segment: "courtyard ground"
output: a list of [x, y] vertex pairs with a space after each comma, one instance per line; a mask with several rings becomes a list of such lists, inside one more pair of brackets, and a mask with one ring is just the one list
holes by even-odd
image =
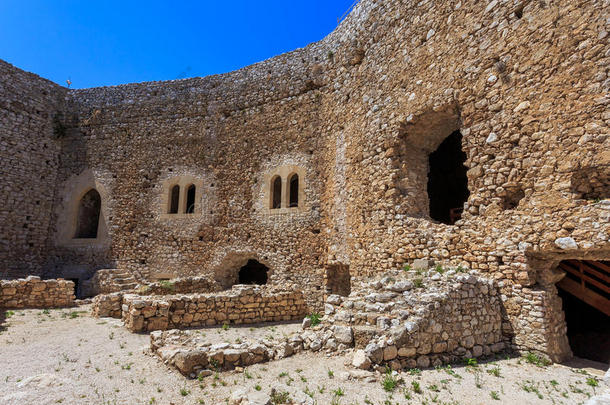
[[[531, 358], [498, 358], [475, 364], [424, 370], [410, 370], [393, 374], [358, 372], [344, 365], [350, 361], [351, 355], [328, 357], [323, 353], [303, 353], [286, 359], [252, 366], [242, 371], [220, 372], [200, 380], [187, 379], [149, 353], [149, 334], [132, 334], [122, 327], [120, 320], [91, 318], [88, 305], [69, 309], [8, 311], [4, 320], [0, 319], [0, 404], [226, 404], [239, 391], [251, 397], [267, 398], [273, 387], [276, 394], [272, 399], [278, 403], [285, 398], [304, 399], [317, 404], [582, 404], [590, 397], [604, 392], [602, 364], [577, 360], [568, 365], [544, 365]], [[200, 329], [212, 343], [233, 342], [243, 338], [278, 338], [298, 329], [300, 324], [286, 324]]]

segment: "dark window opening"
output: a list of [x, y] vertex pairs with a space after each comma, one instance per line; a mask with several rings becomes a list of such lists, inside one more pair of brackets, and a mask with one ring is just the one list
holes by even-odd
[[194, 185], [190, 185], [187, 190], [187, 203], [185, 212], [188, 214], [191, 214], [195, 212], [195, 202], [196, 188]]
[[562, 300], [567, 328], [567, 336], [572, 351], [575, 356], [595, 361], [606, 363], [610, 362], [610, 261], [588, 261], [566, 260], [561, 262], [559, 267], [566, 272], [566, 276], [557, 283], [558, 293]]
[[351, 291], [351, 278], [349, 268], [349, 266], [341, 264], [329, 265], [326, 270], [326, 294], [336, 294], [342, 296], [348, 296]]
[[276, 209], [281, 208], [281, 194], [282, 182], [280, 177], [278, 175], [272, 182], [272, 188], [271, 192], [272, 196], [272, 204], [271, 208]]
[[176, 185], [172, 187], [170, 195], [170, 205], [169, 212], [170, 214], [174, 214], [178, 213], [179, 206], [179, 202], [180, 186]]
[[268, 277], [268, 267], [260, 263], [256, 260], [250, 259], [247, 264], [240, 268], [238, 275], [238, 284], [252, 284], [263, 285], [267, 283]]
[[79, 205], [77, 217], [77, 222], [75, 238], [87, 238], [92, 239], [97, 238], [98, 229], [101, 207], [101, 198], [99, 194], [95, 189], [90, 189], [81, 199]]
[[462, 148], [462, 136], [459, 131], [455, 131], [442, 142], [436, 150], [429, 157], [429, 174], [427, 187], [429, 200], [430, 217], [435, 220], [447, 224], [454, 224], [461, 216], [464, 204], [469, 197], [467, 173], [467, 169], [464, 163], [467, 157]]
[[290, 178], [289, 183], [290, 187], [289, 202], [289, 207], [298, 207], [299, 203], [299, 179], [297, 174], [295, 174]]

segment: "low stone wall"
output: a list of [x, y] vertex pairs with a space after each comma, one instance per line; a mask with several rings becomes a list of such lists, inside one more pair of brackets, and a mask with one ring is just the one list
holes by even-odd
[[151, 283], [142, 284], [134, 291], [140, 295], [164, 295], [183, 294], [206, 293], [218, 292], [222, 290], [222, 288], [218, 282], [210, 277], [199, 276], [195, 277], [189, 277]]
[[92, 315], [95, 317], [109, 317], [121, 319], [122, 315], [123, 293], [113, 293], [109, 294], [98, 295], [93, 298]]
[[11, 280], [0, 280], [0, 308], [11, 309], [38, 308], [47, 308], [66, 307], [73, 306], [75, 298], [74, 293], [74, 283], [63, 279], [41, 280], [40, 277], [31, 276], [25, 279]]
[[213, 294], [176, 295], [160, 297], [118, 293], [98, 296], [94, 298], [92, 311], [94, 316], [103, 317], [122, 317], [126, 327], [133, 332], [188, 328], [188, 327], [207, 326], [229, 323], [235, 324], [283, 321], [301, 319], [306, 315], [307, 309], [302, 292], [279, 290], [267, 287], [236, 286], [230, 291]]

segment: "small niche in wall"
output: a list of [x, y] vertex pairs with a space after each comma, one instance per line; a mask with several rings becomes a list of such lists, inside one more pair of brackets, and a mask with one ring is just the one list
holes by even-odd
[[571, 181], [571, 190], [575, 195], [577, 199], [596, 201], [602, 200], [610, 198], [610, 166], [601, 165], [594, 167], [584, 167], [577, 170], [572, 174]]
[[513, 187], [507, 189], [503, 198], [503, 210], [511, 210], [517, 208], [521, 200], [525, 197], [525, 193], [523, 189], [519, 186]]

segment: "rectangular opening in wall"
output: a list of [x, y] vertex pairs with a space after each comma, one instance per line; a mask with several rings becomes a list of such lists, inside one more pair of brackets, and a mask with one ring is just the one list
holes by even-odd
[[349, 268], [349, 266], [341, 264], [336, 264], [334, 265], [328, 265], [326, 268], [325, 282], [326, 280], [326, 293], [329, 295], [334, 294], [342, 296], [348, 296], [351, 291], [351, 278]]
[[559, 295], [562, 299], [567, 329], [567, 334], [571, 349], [575, 356], [587, 359], [606, 363], [610, 362], [610, 261], [563, 260], [558, 267], [566, 272], [566, 276], [557, 283]]

